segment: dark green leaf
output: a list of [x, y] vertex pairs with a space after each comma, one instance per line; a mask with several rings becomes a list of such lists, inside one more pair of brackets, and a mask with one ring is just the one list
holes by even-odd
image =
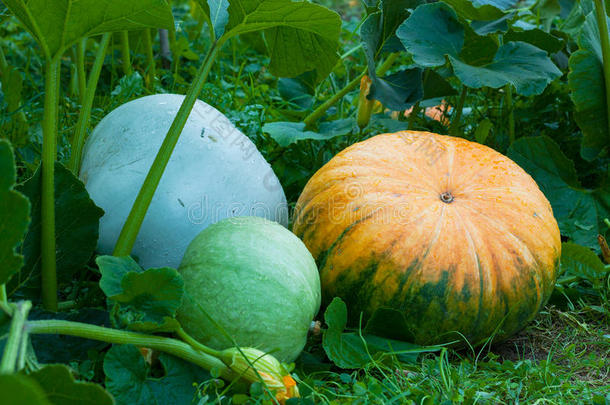
[[324, 134], [317, 132], [305, 130], [305, 124], [301, 122], [274, 122], [265, 124], [262, 128], [263, 132], [267, 133], [281, 146], [285, 147], [300, 140], [310, 139], [319, 140], [326, 140], [343, 134], [334, 131], [329, 134]]
[[69, 47], [75, 43], [81, 38], [108, 32], [131, 30], [146, 28], [173, 28], [173, 17], [170, 8], [165, 0], [108, 0], [101, 2], [97, 0], [56, 0], [51, 4], [46, 0], [3, 0], [6, 5], [26, 27], [40, 44], [46, 57], [50, 58], [60, 55]]
[[596, 239], [597, 234], [602, 233], [605, 228], [603, 219], [609, 217], [610, 190], [603, 188], [591, 191], [583, 189], [578, 181], [577, 175], [572, 161], [567, 158], [553, 140], [545, 136], [524, 137], [517, 140], [510, 146], [507, 155], [531, 175], [552, 205], [554, 215], [558, 222], [562, 235], [569, 237], [576, 243], [599, 251], [599, 246]]
[[341, 20], [338, 14], [322, 6], [303, 1], [299, 2], [292, 2], [288, 0], [232, 0], [229, 7], [229, 20], [226, 31], [227, 38], [245, 33], [263, 30], [271, 60], [269, 67], [273, 74], [283, 77], [294, 77], [304, 72], [316, 70], [318, 80], [325, 78], [334, 66], [338, 58], [337, 52], [338, 42], [341, 26]]
[[479, 35], [484, 35], [501, 33], [505, 33], [509, 30], [509, 26], [510, 20], [514, 17], [514, 13], [509, 13], [499, 18], [494, 20], [484, 21], [472, 21], [470, 25], [473, 30]]
[[[112, 311], [113, 318], [118, 327], [139, 331], [169, 332], [178, 329], [178, 323], [174, 318], [176, 311], [181, 304], [184, 291], [183, 279], [174, 268], [154, 268], [143, 271], [130, 257], [113, 258], [106, 256], [98, 257], [97, 262], [102, 274], [100, 285], [103, 291], [114, 304]], [[120, 287], [116, 284], [120, 278]]]
[[386, 76], [382, 78], [376, 76], [373, 80], [368, 98], [378, 100], [386, 107], [395, 111], [401, 111], [409, 108], [423, 98], [422, 75], [422, 70], [417, 67], [412, 69], [406, 69]]
[[453, 9], [441, 2], [420, 5], [408, 19], [403, 22], [397, 30], [396, 34], [403, 44], [406, 50], [411, 53], [415, 62], [423, 67], [432, 67], [444, 65], [446, 61], [445, 55], [457, 56], [461, 50], [464, 42], [464, 29]]
[[278, 90], [282, 98], [287, 101], [298, 106], [303, 110], [309, 109], [313, 105], [314, 101], [313, 97], [315, 89], [315, 72], [307, 72], [294, 78], [281, 78], [278, 82]]
[[591, 249], [571, 242], [562, 243], [561, 266], [562, 278], [566, 276], [576, 276], [589, 282], [594, 285], [602, 285], [606, 275], [608, 273], [603, 262], [599, 258]]
[[485, 65], [492, 62], [498, 50], [498, 42], [491, 36], [484, 36], [478, 35], [470, 26], [465, 26], [465, 38], [464, 45], [459, 55], [459, 59], [463, 62], [470, 65], [479, 66]]
[[452, 96], [457, 94], [457, 91], [440, 75], [436, 71], [432, 70], [428, 70], [424, 73], [423, 90], [424, 92], [423, 99], [426, 100], [437, 98]]
[[158, 378], [150, 376], [150, 368], [137, 348], [130, 345], [112, 346], [104, 358], [104, 370], [106, 377], [106, 387], [114, 396], [118, 404], [145, 404], [152, 405], [181, 404], [191, 404], [195, 396], [196, 389], [194, 385], [210, 378], [209, 374], [196, 366], [184, 361], [162, 353], [159, 358], [164, 373], [162, 377]]
[[335, 298], [327, 308], [324, 314], [325, 321], [328, 327], [323, 334], [323, 347], [328, 357], [337, 367], [344, 368], [357, 368], [371, 361], [366, 352], [361, 351], [359, 347], [352, 346], [353, 338], [346, 341], [343, 340], [343, 332], [347, 323], [347, 308], [344, 302], [339, 298]]
[[516, 30], [512, 29], [504, 35], [504, 42], [519, 41], [526, 42], [546, 51], [547, 53], [552, 54], [557, 52], [563, 48], [564, 44], [563, 40], [548, 33], [538, 28], [536, 28], [529, 30]]
[[475, 131], [475, 138], [476, 142], [483, 144], [485, 144], [491, 129], [493, 128], [493, 124], [492, 121], [487, 118], [486, 118], [479, 122]]
[[0, 139], [0, 236], [0, 280], [0, 284], [4, 284], [10, 279], [12, 275], [19, 271], [23, 265], [23, 256], [17, 253], [15, 249], [23, 240], [27, 230], [30, 219], [30, 204], [27, 198], [17, 191], [13, 190], [16, 180], [16, 172], [13, 151], [9, 142], [5, 140]]
[[[328, 328], [323, 335], [323, 347], [328, 357], [337, 367], [349, 369], [363, 367], [375, 358], [379, 358], [385, 353], [396, 355], [399, 360], [406, 363], [411, 363], [417, 360], [419, 353], [429, 350], [413, 344], [381, 337], [369, 334], [360, 335], [356, 333], [343, 333], [347, 322], [347, 308], [344, 302], [339, 298], [334, 298], [325, 311], [324, 318]], [[377, 327], [375, 331], [381, 331]]]
[[456, 75], [464, 85], [473, 88], [480, 88], [485, 86], [495, 88], [499, 88], [509, 84], [514, 86], [517, 93], [526, 96], [536, 95], [541, 93], [551, 81], [561, 76], [561, 72], [548, 57], [545, 51], [523, 42], [509, 42], [499, 48], [492, 62], [483, 66], [471, 66], [452, 56], [449, 56]]
[[3, 375], [0, 375], [0, 390], [2, 397], [2, 405], [53, 405], [45, 396], [44, 392], [38, 383], [33, 379], [27, 376], [18, 374], [7, 374]]
[[591, 12], [587, 17], [578, 41], [581, 48], [570, 56], [569, 65], [568, 83], [571, 90], [570, 95], [574, 104], [574, 117], [583, 133], [583, 139], [581, 145], [581, 156], [585, 159], [591, 161], [603, 152], [608, 150], [610, 143], [610, 133], [608, 128], [607, 103], [605, 92], [601, 46], [599, 38], [599, 30], [594, 16]]
[[[83, 268], [95, 251], [98, 237], [99, 219], [103, 214], [103, 210], [96, 206], [89, 196], [82, 182], [60, 163], [55, 164], [55, 207], [57, 275], [60, 282], [69, 282], [75, 272]], [[41, 250], [40, 252], [41, 222], [40, 208], [41, 204], [41, 176], [40, 166], [33, 176], [18, 189], [29, 198], [32, 205], [32, 221], [23, 245], [23, 252], [26, 261], [24, 267], [17, 277], [13, 278], [14, 289], [24, 287], [29, 291], [28, 296], [35, 298], [39, 297]]]
[[114, 404], [114, 399], [99, 385], [93, 383], [76, 381], [66, 365], [56, 364], [54, 365], [48, 365], [28, 375], [38, 383], [43, 390], [48, 401], [55, 405], [110, 405]]
[[364, 332], [368, 334], [376, 335], [407, 342], [413, 341], [414, 337], [413, 333], [409, 328], [403, 313], [399, 311], [389, 308], [378, 308], [367, 321]]
[[454, 8], [461, 17], [472, 20], [476, 20], [487, 21], [499, 19], [512, 7], [518, 2], [515, 0], [442, 0]]

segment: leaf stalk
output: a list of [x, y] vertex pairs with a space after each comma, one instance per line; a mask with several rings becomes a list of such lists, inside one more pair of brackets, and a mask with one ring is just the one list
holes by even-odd
[[82, 156], [82, 150], [86, 139], [87, 129], [89, 125], [94, 98], [101, 71], [111, 36], [109, 32], [102, 36], [93, 66], [89, 76], [84, 94], [81, 108], [75, 130], [71, 150], [71, 156], [67, 166], [76, 176], [79, 170]]
[[214, 41], [186, 95], [184, 100], [161, 146], [138, 194], [117, 241], [113, 254], [115, 256], [125, 256], [130, 254], [143, 221], [149, 206], [176, 144], [199, 94], [200, 94], [206, 81], [212, 65], [220, 49], [228, 37], [224, 36], [218, 41]]

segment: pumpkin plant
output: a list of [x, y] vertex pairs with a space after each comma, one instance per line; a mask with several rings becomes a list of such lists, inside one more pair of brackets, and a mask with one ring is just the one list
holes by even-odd
[[[43, 131], [43, 143], [41, 163], [42, 182], [41, 225], [42, 281], [42, 298], [45, 308], [53, 310], [57, 310], [57, 295], [55, 213], [54, 186], [57, 137], [57, 122], [59, 94], [59, 70], [61, 58], [65, 51], [84, 37], [136, 27], [164, 27], [173, 25], [173, 18], [170, 10], [164, 0], [139, 0], [130, 2], [128, 6], [118, 0], [101, 4], [93, 0], [76, 2], [69, 0], [64, 0], [49, 6], [48, 2], [43, 0], [8, 0], [3, 2], [29, 31], [39, 44], [45, 60], [45, 75]], [[53, 8], [56, 12], [49, 13], [49, 7]]]
[[[271, 72], [279, 76], [294, 76], [304, 72], [314, 70], [317, 77], [323, 78], [331, 71], [337, 57], [336, 52], [340, 28], [340, 19], [337, 14], [324, 7], [306, 2], [292, 2], [284, 0], [239, 0], [231, 2], [222, 0], [212, 9], [204, 1], [198, 1], [207, 17], [212, 42], [208, 51], [161, 146], [140, 190], [120, 234], [113, 253], [118, 256], [128, 255], [131, 251], [149, 206], [182, 130], [202, 88], [219, 51], [228, 40], [242, 34], [263, 31], [271, 57], [270, 66]], [[316, 44], [310, 47], [300, 48], [285, 46], [295, 42]]]
[[415, 343], [428, 345], [464, 339], [477, 346], [491, 337], [502, 340], [523, 328], [538, 312], [549, 298], [554, 288], [561, 251], [560, 233], [551, 206], [532, 178], [511, 160], [490, 148], [463, 139], [423, 132], [404, 131], [392, 134], [383, 134], [352, 145], [334, 157], [309, 180], [296, 205], [293, 230], [305, 243], [319, 265], [324, 301], [327, 305], [334, 296], [342, 297], [352, 312], [351, 325], [357, 325], [360, 313], [368, 320], [379, 310], [390, 308], [401, 313]]

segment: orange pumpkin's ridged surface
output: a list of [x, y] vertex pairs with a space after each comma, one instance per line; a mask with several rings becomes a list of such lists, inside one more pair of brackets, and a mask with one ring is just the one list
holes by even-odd
[[382, 134], [351, 146], [334, 157], [311, 178], [297, 202], [293, 230], [306, 244], [319, 265], [325, 304], [337, 295], [347, 302], [352, 324], [356, 324], [362, 310], [365, 321], [377, 308], [388, 307], [401, 310], [417, 343], [430, 345], [456, 339], [455, 331], [461, 332], [472, 344], [481, 343], [496, 331], [496, 339], [504, 338], [520, 329], [534, 317], [548, 299], [554, 287], [561, 246], [560, 234], [549, 203], [532, 178], [514, 162], [488, 147], [459, 138], [424, 132], [405, 131], [392, 134]]

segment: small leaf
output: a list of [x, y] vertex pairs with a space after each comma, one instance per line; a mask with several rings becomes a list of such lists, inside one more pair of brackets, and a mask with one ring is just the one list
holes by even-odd
[[23, 240], [30, 222], [30, 203], [26, 197], [13, 189], [16, 181], [16, 172], [13, 151], [9, 142], [5, 140], [0, 139], [0, 236], [0, 280], [0, 284], [5, 284], [14, 274], [20, 270], [23, 265], [23, 256], [14, 250]]
[[491, 129], [493, 128], [493, 123], [487, 117], [480, 122], [479, 123], [475, 131], [475, 138], [476, 142], [483, 144], [484, 144], [487, 139]]
[[570, 242], [562, 243], [561, 265], [562, 277], [569, 276], [577, 276], [582, 279], [588, 281], [595, 286], [602, 286], [604, 278], [608, 273], [604, 264], [594, 252], [589, 248]]
[[[415, 362], [419, 354], [430, 350], [413, 344], [368, 334], [361, 336], [356, 333], [342, 333], [347, 323], [347, 308], [344, 302], [339, 298], [334, 298], [325, 311], [324, 318], [328, 328], [323, 335], [323, 347], [328, 357], [337, 367], [350, 369], [363, 367], [384, 353], [392, 353], [401, 361], [407, 363]], [[374, 328], [378, 332], [382, 329]]]
[[46, 397], [44, 392], [38, 383], [33, 379], [25, 375], [17, 374], [7, 374], [3, 375], [0, 375], [0, 391], [2, 394], [2, 405], [54, 405]]
[[47, 365], [41, 369], [29, 374], [28, 377], [32, 378], [38, 383], [45, 393], [46, 398], [54, 405], [114, 405], [114, 400], [110, 394], [99, 385], [93, 383], [76, 381], [66, 365], [56, 364], [54, 365]]
[[[335, 297], [324, 313], [324, 318], [328, 328], [323, 334], [323, 347], [328, 357], [337, 367], [344, 368], [357, 368], [371, 361], [367, 358], [367, 354], [355, 348], [343, 340], [343, 331], [347, 324], [347, 308], [345, 303], [339, 298]], [[348, 343], [354, 343], [353, 340]]]
[[[111, 314], [118, 327], [139, 331], [171, 332], [177, 329], [179, 325], [174, 318], [176, 311], [181, 304], [184, 291], [183, 279], [175, 269], [167, 268], [154, 268], [143, 271], [130, 257], [112, 258], [103, 255], [96, 260], [102, 274], [100, 286], [104, 292], [114, 304]], [[121, 286], [116, 286], [119, 279]]]
[[131, 345], [115, 345], [107, 353], [104, 360], [104, 372], [106, 376], [106, 387], [115, 398], [118, 404], [145, 404], [154, 405], [177, 404], [191, 404], [195, 397], [197, 384], [210, 378], [209, 373], [199, 367], [165, 354], [161, 353], [159, 358], [163, 371], [163, 377], [152, 377], [150, 367], [146, 362], [137, 348]]
[[[57, 275], [60, 282], [70, 282], [74, 273], [82, 269], [94, 253], [97, 243], [99, 228], [99, 219], [103, 214], [103, 210], [95, 205], [89, 196], [82, 182], [71, 172], [60, 163], [55, 163], [55, 206]], [[19, 190], [29, 198], [32, 205], [32, 219], [30, 228], [23, 244], [22, 252], [25, 257], [25, 265], [21, 272], [12, 280], [11, 289], [25, 288], [23, 292], [32, 299], [39, 299], [41, 254], [40, 246], [41, 230], [41, 172], [39, 167], [32, 177], [19, 187]]]
[[299, 122], [273, 122], [265, 124], [262, 128], [263, 132], [268, 133], [280, 146], [285, 147], [300, 140], [310, 139], [317, 140], [327, 140], [345, 134], [340, 131], [333, 131], [326, 134], [305, 130], [305, 123]]
[[56, 0], [50, 4], [47, 0], [4, 0], [4, 3], [26, 27], [40, 44], [47, 59], [61, 55], [64, 51], [83, 37], [93, 36], [101, 33], [148, 28], [164, 28], [168, 29], [173, 27], [173, 18], [170, 6], [163, 0], [106, 0], [101, 2], [97, 0]]

